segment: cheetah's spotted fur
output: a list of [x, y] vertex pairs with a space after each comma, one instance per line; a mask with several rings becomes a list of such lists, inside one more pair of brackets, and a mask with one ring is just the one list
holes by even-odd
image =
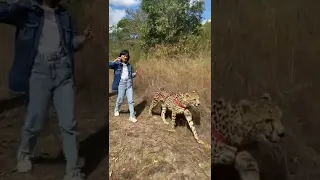
[[165, 114], [168, 108], [172, 113], [172, 124], [171, 128], [173, 132], [175, 129], [176, 119], [176, 115], [179, 114], [184, 114], [190, 128], [193, 133], [194, 137], [198, 143], [208, 146], [207, 144], [206, 144], [201, 140], [199, 138], [195, 128], [194, 123], [192, 119], [192, 115], [189, 109], [192, 105], [196, 107], [200, 105], [199, 95], [194, 91], [191, 93], [175, 93], [171, 91], [167, 90], [159, 90], [153, 94], [152, 99], [149, 110], [149, 114], [151, 117], [152, 113], [152, 109], [156, 107], [158, 103], [161, 103], [162, 110], [161, 111], [161, 117], [164, 123], [168, 125], [169, 123], [165, 118]]
[[264, 94], [259, 101], [255, 101], [243, 100], [236, 104], [228, 103], [221, 99], [214, 102], [212, 108], [212, 150], [212, 164], [225, 164], [234, 165], [238, 172], [242, 180], [259, 180], [260, 178], [258, 165], [256, 161], [249, 152], [239, 149], [243, 145], [255, 141], [255, 140], [262, 141], [269, 143], [278, 141], [282, 137], [284, 136], [284, 128], [281, 122], [282, 112], [277, 106], [272, 103], [269, 94]]

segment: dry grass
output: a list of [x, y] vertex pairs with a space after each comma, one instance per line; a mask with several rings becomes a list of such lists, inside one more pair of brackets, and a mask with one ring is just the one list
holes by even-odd
[[136, 65], [137, 69], [141, 70], [141, 75], [135, 79], [135, 90], [139, 95], [147, 94], [156, 90], [160, 88], [166, 88], [178, 92], [188, 92], [194, 90], [198, 92], [200, 96], [201, 101], [205, 108], [210, 108], [211, 96], [211, 62], [210, 51], [208, 54], [200, 56], [196, 58], [191, 59], [190, 57], [184, 56], [177, 58], [172, 59], [166, 58], [152, 58], [145, 60], [140, 60]]

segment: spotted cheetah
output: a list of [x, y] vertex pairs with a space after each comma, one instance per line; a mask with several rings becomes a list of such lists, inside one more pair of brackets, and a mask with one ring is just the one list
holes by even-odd
[[266, 93], [257, 101], [241, 100], [238, 104], [227, 103], [222, 99], [215, 101], [212, 107], [212, 144], [213, 148], [211, 149], [212, 153], [212, 164], [227, 164], [234, 165], [242, 180], [260, 180], [259, 172], [259, 168], [257, 163], [250, 153], [241, 149], [241, 146], [257, 140], [270, 143], [279, 141], [283, 136], [284, 138], [285, 131], [281, 121], [282, 117], [282, 112], [279, 107], [272, 103], [270, 95]]
[[194, 123], [192, 119], [192, 115], [189, 109], [192, 105], [196, 107], [200, 105], [199, 95], [194, 91], [191, 93], [175, 93], [171, 91], [167, 90], [160, 90], [154, 93], [153, 92], [152, 101], [149, 110], [149, 115], [152, 116], [152, 110], [156, 107], [158, 103], [161, 103], [162, 110], [161, 111], [161, 117], [164, 123], [168, 125], [169, 123], [165, 118], [165, 114], [168, 108], [172, 113], [172, 125], [171, 127], [172, 131], [175, 131], [176, 119], [176, 115], [179, 114], [184, 114], [190, 128], [193, 133], [194, 137], [198, 143], [205, 145], [207, 145], [201, 140], [199, 138], [195, 128]]

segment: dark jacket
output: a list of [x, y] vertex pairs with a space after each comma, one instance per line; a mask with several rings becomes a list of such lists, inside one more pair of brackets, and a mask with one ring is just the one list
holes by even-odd
[[[39, 2], [34, 0], [23, 0], [24, 4], [20, 3], [9, 4], [4, 2], [0, 2], [0, 23], [6, 23], [16, 27], [14, 56], [14, 60], [11, 68], [9, 72], [9, 87], [12, 91], [24, 93], [28, 92], [29, 86], [29, 80], [34, 60], [37, 54], [38, 45], [44, 21], [44, 12], [40, 6]], [[72, 66], [72, 70], [74, 73], [74, 52], [80, 45], [85, 38], [82, 36], [75, 36], [75, 32], [71, 22], [71, 18], [65, 9], [59, 6], [55, 11], [63, 46], [64, 46], [71, 61]]]
[[[114, 69], [114, 77], [112, 85], [112, 90], [114, 91], [118, 91], [118, 87], [121, 79], [122, 69], [123, 71], [123, 65], [122, 63], [117, 61], [118, 62], [109, 61], [109, 67], [110, 69]], [[137, 73], [133, 73], [132, 67], [130, 63], [127, 64], [128, 71], [128, 75], [131, 80], [131, 87], [133, 84], [132, 78], [134, 78], [136, 74]]]

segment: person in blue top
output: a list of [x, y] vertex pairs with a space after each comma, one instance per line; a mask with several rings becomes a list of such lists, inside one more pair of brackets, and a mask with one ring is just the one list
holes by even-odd
[[57, 111], [63, 146], [63, 149], [66, 160], [66, 174], [63, 180], [83, 180], [84, 176], [79, 166], [76, 120], [74, 116], [75, 95], [74, 70], [74, 53], [92, 37], [92, 31], [90, 26], [85, 30], [84, 34], [77, 36], [74, 30], [70, 15], [67, 11], [61, 4], [60, 0], [11, 0], [11, 2], [0, 2], [0, 23], [10, 24], [16, 28], [14, 61], [9, 73], [9, 87], [12, 91], [24, 94], [27, 101], [27, 115], [21, 130], [21, 136], [20, 143], [17, 154], [17, 170], [20, 172], [28, 172], [32, 170], [32, 164], [31, 157], [41, 130], [45, 122], [48, 111], [48, 107], [52, 101]]
[[112, 90], [117, 92], [117, 98], [115, 107], [114, 112], [114, 116], [119, 116], [119, 111], [120, 107], [123, 102], [125, 96], [127, 97], [129, 106], [130, 115], [129, 120], [133, 122], [137, 122], [137, 120], [135, 116], [134, 106], [133, 95], [133, 79], [137, 74], [139, 72], [133, 72], [131, 64], [129, 62], [130, 58], [129, 51], [127, 50], [122, 50], [120, 53], [119, 57], [113, 61], [109, 61], [109, 68], [114, 70], [114, 77], [112, 85]]

